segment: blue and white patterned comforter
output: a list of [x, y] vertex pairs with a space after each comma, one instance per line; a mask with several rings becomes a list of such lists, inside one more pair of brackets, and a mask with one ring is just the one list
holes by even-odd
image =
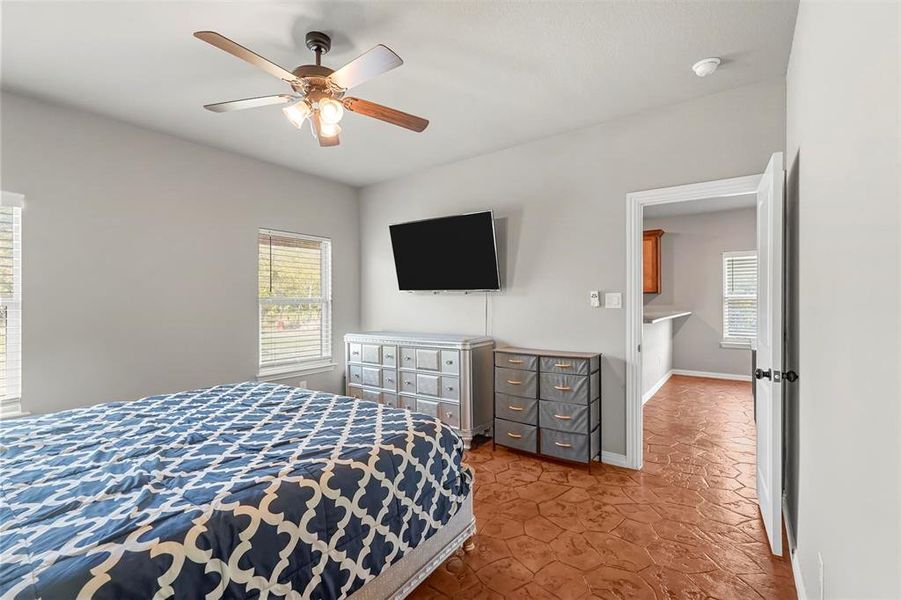
[[345, 397], [277, 385], [251, 382], [102, 405], [2, 423], [0, 433], [0, 597], [20, 599], [143, 598], [339, 598], [350, 594], [431, 536], [457, 512], [470, 490], [471, 474], [462, 463], [462, 440], [432, 417]]

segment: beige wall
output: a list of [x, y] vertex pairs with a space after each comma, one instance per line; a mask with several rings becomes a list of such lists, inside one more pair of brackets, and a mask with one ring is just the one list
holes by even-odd
[[[808, 598], [901, 598], [901, 355], [901, 198], [899, 192], [899, 3], [802, 2], [800, 7], [787, 77], [787, 133], [789, 288], [790, 339], [787, 353], [789, 364], [801, 374], [797, 385], [789, 385], [786, 400], [788, 510], [796, 528], [797, 556]], [[821, 590], [819, 556], [822, 560], [825, 585]]]
[[623, 309], [598, 309], [589, 307], [588, 290], [623, 290], [625, 286], [625, 196], [627, 192], [763, 172], [771, 153], [782, 149], [784, 142], [784, 83], [781, 79], [733, 90], [524, 144], [363, 189], [361, 202], [362, 316], [364, 328], [469, 333], [485, 332], [485, 296], [407, 294], [398, 292], [387, 226], [394, 222], [492, 208], [499, 219], [504, 291], [490, 296], [489, 332], [500, 344], [603, 352], [603, 448], [616, 453], [625, 452], [625, 315]]
[[677, 369], [746, 376], [750, 376], [750, 350], [719, 347], [723, 337], [722, 256], [723, 251], [752, 250], [756, 249], [756, 208], [658, 218], [645, 218], [644, 229], [663, 229], [661, 252], [662, 281], [660, 294], [644, 294], [645, 306], [676, 306], [693, 312], [689, 317], [673, 321], [673, 368]]
[[[6, 93], [2, 94], [2, 189], [27, 195], [23, 219], [23, 409], [36, 413], [255, 378], [257, 371], [257, 227], [267, 227], [331, 237], [333, 242], [335, 352], [339, 365], [343, 360], [342, 333], [359, 327], [359, 289], [358, 202], [356, 189], [83, 112]], [[311, 387], [332, 391], [342, 390], [343, 371], [340, 367], [332, 372], [306, 378]]]

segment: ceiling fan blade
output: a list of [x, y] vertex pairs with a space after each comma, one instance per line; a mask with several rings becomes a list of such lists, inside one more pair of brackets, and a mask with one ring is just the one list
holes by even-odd
[[236, 57], [249, 63], [284, 81], [291, 82], [297, 81], [297, 77], [290, 72], [216, 32], [208, 31], [201, 31], [193, 33], [195, 37], [231, 54]]
[[365, 53], [331, 74], [329, 78], [332, 82], [344, 89], [350, 89], [376, 76], [386, 72], [403, 64], [402, 59], [386, 46], [379, 44]]
[[344, 107], [351, 111], [380, 120], [417, 132], [422, 132], [429, 124], [428, 120], [394, 109], [361, 99], [352, 97], [348, 97], [343, 100]]
[[318, 140], [321, 147], [326, 147], [337, 146], [341, 143], [338, 135], [327, 137], [321, 134], [319, 113], [313, 113], [309, 118], [314, 135]]
[[255, 108], [278, 104], [285, 104], [295, 99], [295, 96], [287, 94], [265, 96], [211, 104], [204, 105], [205, 109], [218, 113]]

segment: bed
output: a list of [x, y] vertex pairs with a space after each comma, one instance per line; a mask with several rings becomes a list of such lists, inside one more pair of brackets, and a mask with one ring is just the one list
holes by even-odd
[[462, 440], [433, 417], [346, 397], [267, 383], [245, 382], [16, 420], [0, 423], [0, 599], [110, 598], [358, 598], [365, 599], [402, 598], [474, 533], [471, 493], [472, 473], [462, 462]]

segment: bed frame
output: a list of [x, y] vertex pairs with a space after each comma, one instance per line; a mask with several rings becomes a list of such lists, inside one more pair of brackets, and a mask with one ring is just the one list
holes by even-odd
[[401, 600], [405, 598], [449, 557], [461, 548], [468, 552], [475, 548], [472, 538], [477, 530], [473, 510], [473, 493], [472, 489], [457, 513], [436, 533], [424, 543], [384, 570], [375, 578], [350, 596], [354, 600]]

